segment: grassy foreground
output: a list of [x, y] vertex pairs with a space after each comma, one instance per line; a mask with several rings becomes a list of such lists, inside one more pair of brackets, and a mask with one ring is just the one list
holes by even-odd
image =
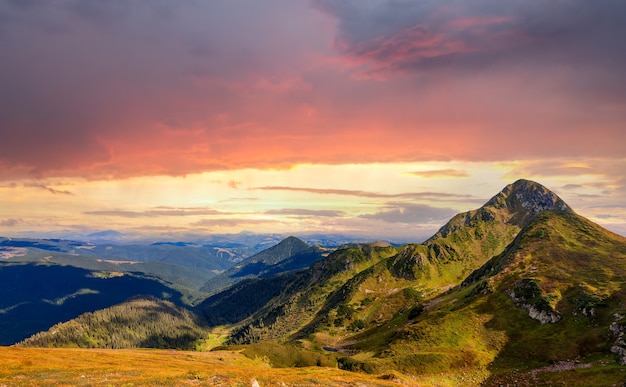
[[74, 386], [190, 386], [198, 385], [215, 386], [252, 386], [255, 379], [260, 386], [363, 386], [383, 386], [416, 385], [416, 381], [385, 380], [391, 376], [379, 377], [321, 367], [291, 368], [272, 368], [261, 359], [252, 360], [235, 351], [199, 352], [160, 350], [51, 349], [0, 347], [0, 386], [36, 386], [41, 385]]

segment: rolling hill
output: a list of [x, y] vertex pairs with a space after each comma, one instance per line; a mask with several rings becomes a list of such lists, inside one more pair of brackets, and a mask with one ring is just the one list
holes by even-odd
[[106, 348], [114, 349], [125, 348], [153, 348], [194, 350], [197, 341], [205, 339], [207, 335], [206, 323], [190, 311], [171, 302], [156, 298], [143, 296], [133, 298], [125, 302], [103, 309], [92, 312], [85, 313], [72, 320], [54, 325], [47, 331], [36, 334], [16, 345], [20, 347], [61, 347]]

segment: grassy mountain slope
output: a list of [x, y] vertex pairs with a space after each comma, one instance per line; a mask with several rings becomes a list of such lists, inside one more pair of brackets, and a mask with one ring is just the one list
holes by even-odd
[[311, 267], [306, 278], [300, 276], [298, 289], [282, 293], [240, 324], [231, 337], [232, 342], [255, 342], [270, 338], [286, 341], [295, 340], [308, 348], [328, 347], [349, 356], [338, 362], [342, 368], [375, 372], [400, 371], [407, 374], [434, 374], [447, 372], [456, 383], [485, 380], [489, 383], [505, 380], [513, 369], [535, 369], [531, 375], [537, 377], [537, 369], [570, 359], [599, 356], [626, 357], [626, 345], [620, 340], [626, 329], [624, 289], [626, 256], [624, 239], [577, 215], [557, 196], [537, 183], [522, 180], [508, 186], [479, 209], [458, 215], [423, 244], [406, 246], [399, 252], [337, 277], [322, 275], [311, 281], [313, 271], [331, 263], [343, 261], [349, 250], [341, 249]]
[[397, 252], [395, 248], [389, 245], [380, 246], [372, 245], [354, 245], [349, 247], [341, 248], [332, 253], [326, 258], [312, 265], [309, 269], [270, 277], [245, 280], [209, 298], [197, 307], [210, 323], [216, 324], [227, 323], [240, 323], [231, 338], [231, 342], [244, 343], [271, 338], [279, 338], [299, 328], [307, 319], [311, 318], [323, 304], [329, 293], [338, 288], [347, 280], [357, 273]]
[[[626, 347], [620, 339], [626, 325], [626, 239], [611, 233], [583, 218], [570, 212], [542, 212], [531, 219], [508, 248], [472, 274], [462, 285], [426, 302], [416, 303], [416, 307], [398, 313], [384, 324], [363, 331], [346, 339], [344, 349], [356, 359], [379, 371], [394, 369], [409, 374], [434, 374], [445, 372], [460, 383], [466, 377], [492, 385], [511, 383], [532, 385], [541, 381], [541, 375], [550, 376], [550, 372], [538, 373], [557, 363], [573, 373], [580, 364], [599, 360], [612, 362], [624, 356]], [[603, 372], [601, 368], [591, 367], [586, 372], [596, 378]], [[604, 385], [599, 378], [597, 384], [592, 378], [586, 385]]]
[[[337, 338], [368, 327], [380, 325], [394, 318], [398, 311], [407, 311], [418, 306], [419, 302], [461, 283], [466, 276], [486, 262], [489, 258], [502, 252], [534, 215], [549, 208], [570, 213], [571, 209], [557, 196], [539, 184], [524, 180], [520, 180], [508, 186], [479, 209], [456, 215], [431, 238], [422, 244], [407, 245], [399, 251], [388, 246], [384, 255], [375, 260], [363, 258], [380, 247], [367, 246], [367, 252], [363, 247], [354, 249], [341, 249], [314, 265], [305, 276], [283, 286], [291, 290], [268, 302], [266, 307], [258, 311], [238, 329], [233, 332], [233, 341], [238, 342], [250, 342], [269, 337], [283, 340], [304, 338], [316, 332], [316, 345], [338, 345]], [[367, 265], [358, 266], [357, 270], [345, 270], [345, 262], [368, 261]], [[344, 268], [340, 271], [331, 270], [333, 265]], [[255, 294], [254, 288], [250, 285], [249, 294]], [[330, 342], [322, 337], [333, 337]], [[341, 275], [327, 274], [341, 272]]]
[[47, 331], [38, 333], [19, 343], [19, 347], [71, 347], [94, 348], [151, 348], [174, 349], [194, 349], [197, 341], [205, 338], [208, 334], [206, 323], [188, 310], [168, 301], [152, 298], [141, 297], [132, 299], [123, 303], [93, 312], [89, 312], [67, 322], [56, 324]]
[[466, 276], [493, 256], [499, 254], [507, 246], [534, 215], [546, 210], [553, 210], [571, 213], [573, 211], [559, 197], [539, 184], [526, 180], [519, 180], [506, 187], [479, 209], [456, 215], [433, 236], [422, 244], [408, 246], [390, 262], [389, 269], [394, 276], [419, 281], [424, 284], [439, 286], [443, 284], [456, 284], [463, 280]]

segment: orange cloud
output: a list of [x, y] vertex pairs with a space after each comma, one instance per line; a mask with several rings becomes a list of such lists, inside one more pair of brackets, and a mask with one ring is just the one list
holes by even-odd
[[470, 177], [470, 174], [464, 171], [457, 170], [453, 169], [441, 169], [439, 170], [431, 170], [421, 171], [407, 172], [407, 174], [415, 176], [427, 178], [444, 177], [450, 177], [461, 178]]

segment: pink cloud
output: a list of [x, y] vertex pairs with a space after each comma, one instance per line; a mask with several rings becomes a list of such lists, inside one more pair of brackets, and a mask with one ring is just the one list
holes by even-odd
[[243, 168], [286, 168], [299, 163], [352, 163], [436, 160], [483, 160], [538, 159], [574, 156], [622, 157], [626, 152], [624, 54], [616, 40], [626, 23], [595, 23], [599, 19], [621, 20], [620, 5], [586, 6], [539, 9], [527, 3], [504, 4], [490, 0], [475, 9], [444, 2], [377, 2], [368, 6], [359, 1], [317, 2], [314, 10], [305, 2], [271, 2], [263, 3], [175, 3], [165, 11], [150, 3], [134, 3], [126, 9], [114, 4], [82, 5], [81, 1], [51, 8], [43, 2], [24, 7], [0, 4], [0, 16], [6, 20], [0, 40], [4, 52], [0, 77], [0, 179], [58, 176], [78, 176], [101, 179], [146, 175], [178, 175], [213, 170]]

